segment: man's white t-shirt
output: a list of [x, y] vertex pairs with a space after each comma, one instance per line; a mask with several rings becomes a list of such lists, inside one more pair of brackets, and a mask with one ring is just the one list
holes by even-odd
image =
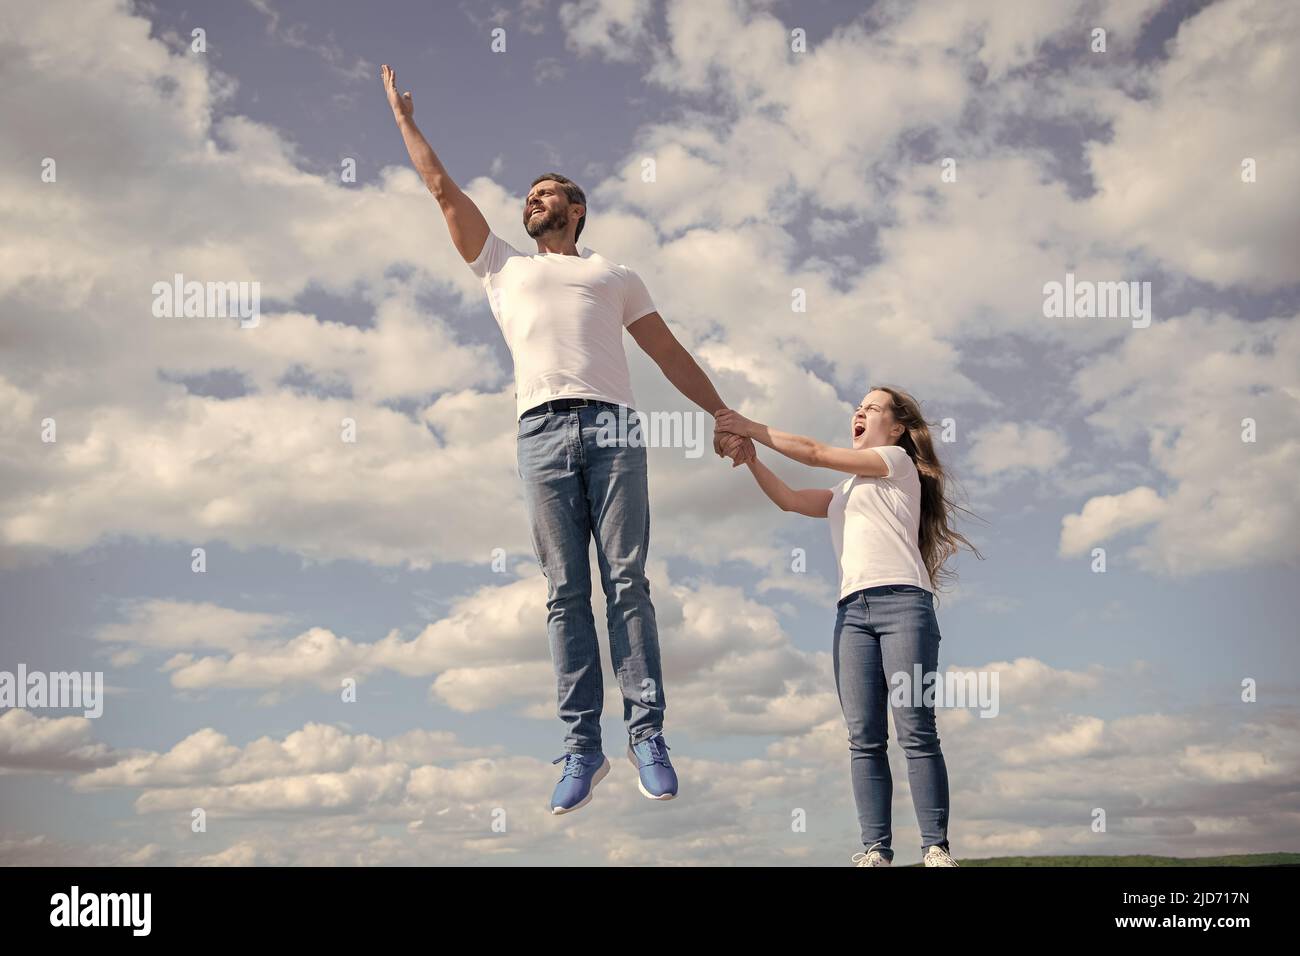
[[874, 447], [889, 467], [888, 475], [880, 478], [852, 476], [830, 489], [834, 493], [827, 512], [839, 568], [839, 599], [862, 589], [884, 585], [911, 584], [932, 591], [931, 583], [919, 550], [919, 524], [921, 513], [921, 487], [918, 470], [905, 449], [897, 445]]
[[543, 402], [559, 398], [593, 398], [632, 407], [634, 402], [623, 340], [623, 329], [656, 309], [643, 282], [635, 272], [584, 247], [577, 256], [554, 253], [524, 254], [490, 232], [482, 251], [469, 268], [482, 279], [493, 312], [514, 361], [518, 415]]

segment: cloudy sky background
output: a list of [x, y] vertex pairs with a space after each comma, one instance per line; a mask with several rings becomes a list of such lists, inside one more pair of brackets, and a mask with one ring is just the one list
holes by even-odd
[[[794, 3], [669, 0], [361, 5], [260, 0], [212, 4], [0, 1], [0, 670], [103, 670], [109, 688], [102, 718], [54, 710], [0, 710], [0, 863], [215, 864], [842, 863], [858, 848], [846, 743], [829, 664], [836, 573], [825, 523], [776, 512], [742, 471], [668, 447], [651, 451], [652, 581], [666, 663], [667, 734], [682, 781], [682, 798], [661, 807], [638, 795], [614, 696], [603, 724], [613, 772], [583, 812], [555, 820], [545, 810], [562, 744], [544, 628], [545, 585], [531, 552], [514, 456], [511, 362], [484, 298], [408, 160], [381, 91], [379, 64], [393, 64], [424, 132], [497, 231], [525, 249], [518, 208], [532, 176], [556, 168], [585, 185], [591, 206], [583, 243], [640, 271], [659, 309], [733, 406], [777, 426], [847, 445], [850, 411], [872, 383], [899, 383], [956, 432], [940, 450], [982, 521], [961, 525], [986, 556], [956, 561], [961, 584], [940, 603], [942, 668], [999, 672], [1000, 715], [943, 710], [938, 723], [952, 783], [951, 845], [958, 858], [1027, 853], [1208, 854], [1300, 849], [1296, 569], [1300, 549], [1299, 114], [1300, 7], [1285, 0]], [[261, 282], [262, 323], [153, 317], [151, 286], [179, 272], [189, 279]], [[1152, 282], [1154, 320], [1044, 318], [1042, 286], [1070, 272], [1086, 280]], [[920, 858], [903, 756], [891, 739], [899, 862]], [[627, 339], [641, 410], [689, 407]], [[839, 477], [773, 459], [763, 457], [796, 485], [830, 487]], [[357, 420], [358, 442], [339, 441], [342, 418]], [[192, 808], [208, 811], [207, 833], [191, 833]], [[940, 181], [942, 158], [957, 159], [957, 182]], [[357, 702], [340, 700], [342, 678], [358, 680]], [[207, 573], [190, 571], [194, 547], [207, 549]], [[791, 312], [792, 289], [806, 289], [807, 313]], [[1093, 28], [1107, 30], [1107, 52], [1090, 51]], [[790, 51], [793, 28], [806, 30], [807, 53]], [[1258, 702], [1241, 702], [1244, 679], [1258, 681]], [[41, 442], [43, 419], [57, 421], [57, 443]]]

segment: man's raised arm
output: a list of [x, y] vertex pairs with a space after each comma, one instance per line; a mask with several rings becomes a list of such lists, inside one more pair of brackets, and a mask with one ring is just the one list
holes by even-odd
[[443, 212], [454, 245], [467, 263], [475, 262], [481, 252], [489, 234], [488, 223], [473, 201], [464, 193], [450, 176], [414, 122], [412, 97], [410, 90], [400, 95], [397, 89], [394, 70], [383, 64], [381, 72], [388, 100], [413, 164]]

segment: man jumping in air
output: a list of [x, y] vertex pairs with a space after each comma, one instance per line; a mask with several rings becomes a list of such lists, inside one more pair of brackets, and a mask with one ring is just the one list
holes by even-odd
[[[637, 422], [622, 335], [624, 327], [681, 393], [712, 416], [725, 406], [705, 373], [665, 325], [637, 273], [577, 244], [588, 210], [582, 189], [562, 175], [547, 172], [535, 179], [524, 202], [523, 223], [538, 253], [524, 254], [494, 234], [476, 204], [454, 183], [414, 122], [411, 92], [398, 93], [394, 71], [384, 64], [381, 71], [388, 99], [412, 162], [443, 212], [454, 246], [482, 282], [513, 359], [518, 420], [517, 455], [534, 550], [548, 584], [548, 638], [558, 686], [558, 716], [567, 726], [563, 772], [549, 804], [556, 815], [586, 806], [595, 785], [610, 771], [601, 744], [602, 672], [591, 599], [589, 540], [594, 537], [606, 606], [611, 658], [622, 692], [631, 763], [638, 768], [641, 793], [652, 800], [668, 800], [677, 794], [678, 782], [662, 732], [665, 701], [656, 621], [645, 570], [650, 531], [645, 443], [597, 441], [611, 415], [631, 426]], [[739, 465], [755, 459], [751, 439], [715, 431], [714, 450]]]

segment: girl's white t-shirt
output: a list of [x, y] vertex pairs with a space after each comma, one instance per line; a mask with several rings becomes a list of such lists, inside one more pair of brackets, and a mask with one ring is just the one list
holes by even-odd
[[839, 568], [839, 599], [843, 598], [861, 589], [884, 585], [907, 584], [933, 590], [919, 550], [919, 524], [921, 512], [921, 484], [915, 464], [900, 445], [874, 447], [890, 468], [885, 478], [852, 476], [830, 489], [833, 495], [827, 514]]

